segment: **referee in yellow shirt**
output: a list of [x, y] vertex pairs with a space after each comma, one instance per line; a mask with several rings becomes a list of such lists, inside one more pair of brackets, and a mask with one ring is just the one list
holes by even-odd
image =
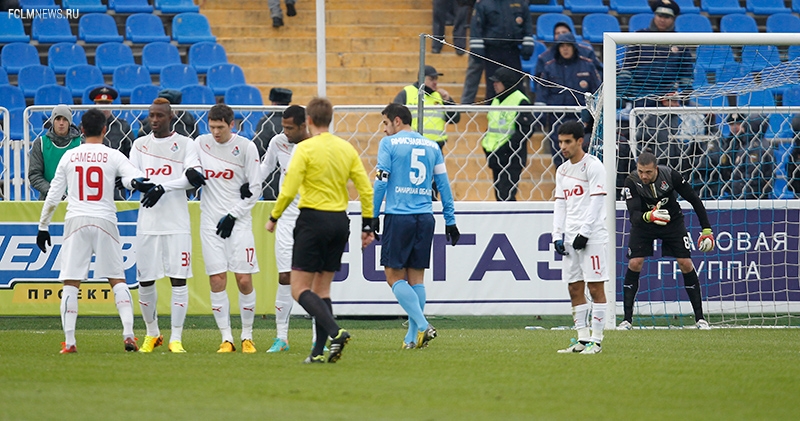
[[296, 146], [277, 200], [266, 227], [269, 232], [274, 232], [277, 220], [300, 191], [299, 212], [294, 233], [291, 281], [293, 298], [316, 320], [317, 340], [306, 363], [324, 363], [325, 337], [331, 338], [328, 362], [334, 363], [340, 358], [344, 347], [350, 338], [349, 332], [339, 327], [333, 317], [330, 295], [330, 287], [334, 274], [341, 266], [341, 258], [349, 237], [349, 219], [346, 213], [349, 197], [347, 189], [347, 179], [353, 180], [360, 197], [362, 212], [362, 249], [374, 241], [373, 202], [373, 189], [358, 153], [350, 143], [330, 133], [328, 129], [332, 119], [333, 109], [331, 102], [323, 98], [313, 98], [306, 108], [307, 126], [312, 137], [300, 143]]

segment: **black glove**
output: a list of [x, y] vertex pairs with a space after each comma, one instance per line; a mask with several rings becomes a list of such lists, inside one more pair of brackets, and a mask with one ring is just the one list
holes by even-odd
[[185, 172], [186, 177], [190, 183], [194, 188], [198, 188], [201, 186], [206, 184], [205, 179], [201, 173], [194, 168], [188, 168]]
[[131, 179], [131, 185], [133, 189], [143, 193], [145, 193], [156, 186], [154, 183], [150, 183], [149, 178], [139, 177]]
[[123, 185], [121, 177], [116, 177], [115, 180], [115, 187], [118, 189], [125, 189], [124, 185]]
[[460, 233], [456, 225], [448, 225], [445, 229], [446, 236], [446, 240], [451, 242], [452, 246], [455, 246], [460, 238]]
[[43, 253], [47, 253], [47, 249], [46, 245], [51, 245], [51, 237], [49, 231], [39, 230], [37, 236], [36, 243], [39, 248]]
[[570, 254], [566, 251], [564, 244], [564, 240], [555, 240], [554, 243], [555, 251], [562, 256]]
[[576, 250], [581, 250], [585, 248], [588, 241], [588, 238], [579, 234], [575, 237], [575, 238], [573, 242], [573, 248]]
[[252, 192], [250, 191], [250, 187], [249, 182], [245, 182], [240, 188], [240, 195], [241, 199], [246, 199], [252, 197]]
[[160, 185], [156, 185], [156, 186], [144, 194], [141, 199], [142, 206], [146, 208], [150, 208], [157, 204], [157, 203], [161, 197], [165, 192], [164, 188]]
[[362, 232], [367, 233], [376, 233], [379, 229], [379, 218], [370, 218], [362, 217]]
[[237, 219], [228, 213], [225, 217], [221, 218], [217, 225], [216, 234], [221, 236], [220, 237], [224, 239], [230, 237], [232, 230], [236, 220]]
[[524, 37], [521, 45], [520, 54], [523, 60], [529, 60], [534, 53], [535, 47], [534, 41], [532, 37]]

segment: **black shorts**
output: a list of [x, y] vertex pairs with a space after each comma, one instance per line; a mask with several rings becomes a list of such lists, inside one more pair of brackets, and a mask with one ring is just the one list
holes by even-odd
[[654, 224], [641, 225], [641, 224], [632, 225], [627, 253], [627, 258], [646, 257], [654, 255], [653, 243], [655, 239], [662, 239], [662, 255], [678, 258], [687, 258], [691, 257], [691, 243], [686, 229], [682, 220], [670, 222], [667, 226], [661, 226]]
[[341, 260], [344, 250], [349, 238], [349, 229], [350, 221], [345, 211], [333, 212], [302, 208], [297, 219], [293, 234], [294, 238], [292, 261], [292, 269], [307, 272], [337, 272], [341, 267]]

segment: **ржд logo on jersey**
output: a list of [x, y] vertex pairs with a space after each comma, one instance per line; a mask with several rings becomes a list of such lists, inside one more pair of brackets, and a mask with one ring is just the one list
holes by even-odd
[[160, 168], [145, 168], [145, 173], [146, 177], [150, 177], [160, 175], [168, 176], [172, 174], [172, 170], [171, 165], [167, 164]]
[[227, 169], [223, 171], [218, 172], [208, 169], [204, 169], [206, 179], [218, 178], [222, 178], [228, 180], [232, 179], [234, 175], [233, 170]]
[[582, 186], [580, 185], [576, 185], [572, 190], [566, 189], [563, 190], [565, 198], [565, 199], [570, 197], [571, 196], [580, 196], [584, 194], [584, 190]]

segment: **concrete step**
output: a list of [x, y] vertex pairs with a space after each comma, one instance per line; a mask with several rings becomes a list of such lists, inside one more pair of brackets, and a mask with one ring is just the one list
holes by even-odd
[[[392, 22], [401, 22], [413, 25], [428, 25], [428, 31], [432, 31], [432, 11], [422, 9], [412, 9], [404, 10], [368, 9], [355, 12], [351, 10], [326, 10], [325, 22], [329, 25], [377, 25], [386, 22], [387, 16], [391, 16]], [[272, 19], [269, 9], [265, 7], [257, 10], [225, 10], [217, 9], [204, 12], [211, 25], [230, 25], [233, 21], [243, 26], [257, 26], [266, 31], [276, 31], [272, 27]], [[293, 17], [283, 16], [285, 26], [279, 29], [280, 31], [289, 30], [301, 26], [316, 26], [316, 11], [299, 11], [297, 15]]]
[[[200, 2], [201, 12], [216, 10], [228, 10], [232, 9], [253, 11], [254, 10], [269, 10], [265, 0], [206, 0]], [[352, 11], [375, 10], [386, 9], [387, 3], [373, 0], [326, 0], [325, 3], [326, 10], [348, 10]], [[394, 10], [427, 10], [432, 17], [430, 0], [404, 0], [398, 2], [390, 3]], [[314, 12], [315, 8], [316, 2], [311, 0], [304, 0], [296, 3], [296, 9], [299, 16], [304, 13]], [[282, 1], [281, 8], [285, 13], [285, 5]]]
[[[419, 34], [431, 32], [431, 25], [406, 25], [390, 24], [380, 25], [376, 24], [355, 26], [330, 24], [326, 26], [326, 38], [333, 38], [340, 37], [344, 38], [373, 37], [399, 37], [406, 38], [419, 45]], [[266, 28], [262, 25], [256, 26], [244, 26], [236, 25], [236, 22], [228, 22], [228, 25], [214, 25], [213, 30], [214, 35], [218, 37], [229, 38], [237, 37], [242, 38], [250, 37], [257, 38], [268, 36], [270, 28]], [[311, 37], [316, 35], [316, 26], [295, 26], [290, 29], [293, 35], [300, 37]]]

